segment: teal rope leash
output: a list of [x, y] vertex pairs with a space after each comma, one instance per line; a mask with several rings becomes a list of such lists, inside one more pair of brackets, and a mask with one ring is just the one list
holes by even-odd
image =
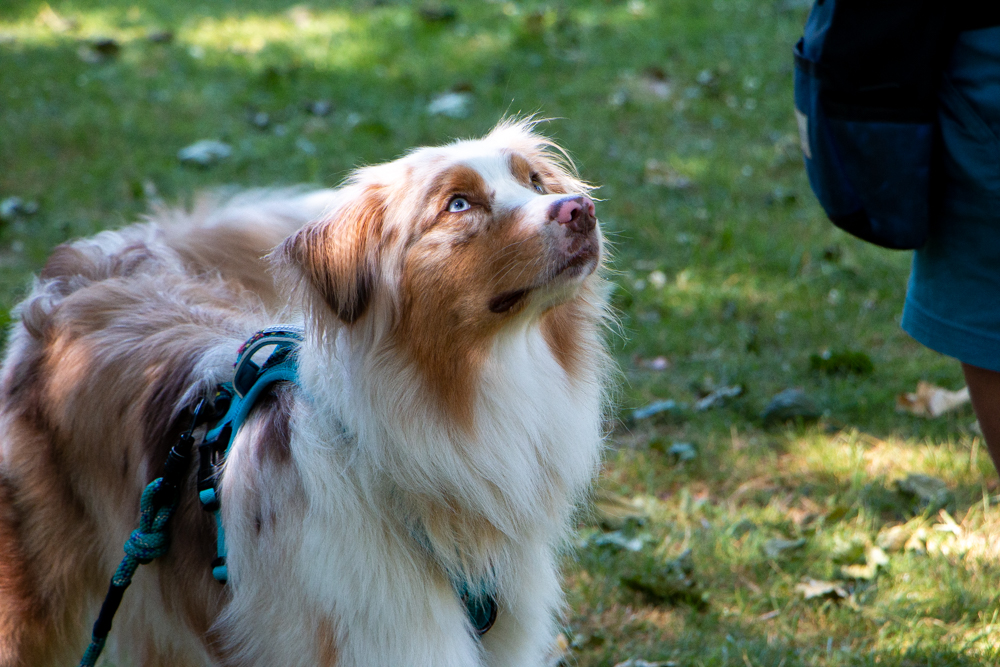
[[113, 618], [121, 602], [125, 589], [129, 586], [138, 567], [164, 555], [169, 548], [169, 522], [178, 503], [178, 489], [190, 464], [194, 440], [193, 431], [200, 422], [204, 399], [195, 406], [191, 427], [180, 436], [177, 443], [171, 448], [165, 464], [163, 476], [154, 480], [144, 489], [140, 501], [140, 517], [139, 526], [124, 544], [125, 555], [112, 577], [108, 591], [92, 631], [92, 639], [81, 659], [78, 667], [93, 667], [104, 648], [111, 628]]

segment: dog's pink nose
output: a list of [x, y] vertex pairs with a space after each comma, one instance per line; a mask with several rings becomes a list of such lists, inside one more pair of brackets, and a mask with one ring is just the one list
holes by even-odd
[[549, 209], [549, 219], [558, 223], [577, 233], [586, 234], [592, 231], [596, 227], [595, 206], [592, 200], [583, 194], [560, 199], [552, 203]]

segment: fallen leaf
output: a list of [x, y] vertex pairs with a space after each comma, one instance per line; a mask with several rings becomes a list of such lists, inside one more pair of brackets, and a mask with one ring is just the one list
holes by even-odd
[[735, 539], [737, 539], [750, 532], [757, 529], [757, 525], [752, 521], [748, 519], [742, 519], [727, 530], [728, 534]]
[[847, 590], [839, 583], [808, 578], [795, 585], [795, 590], [803, 594], [804, 599], [809, 600], [809, 599], [830, 597], [835, 598], [848, 598]]
[[657, 600], [686, 602], [700, 606], [705, 603], [694, 577], [694, 562], [691, 550], [689, 548], [676, 558], [666, 562], [660, 567], [623, 575], [620, 580], [627, 587], [647, 595]]
[[939, 511], [939, 516], [942, 520], [942, 523], [936, 524], [932, 527], [935, 531], [951, 533], [957, 537], [961, 537], [964, 533], [963, 529], [959, 526], [955, 520], [944, 508]]
[[740, 396], [743, 392], [743, 387], [739, 385], [728, 386], [720, 387], [712, 391], [707, 395], [694, 403], [693, 407], [695, 411], [704, 411], [714, 407], [722, 406], [726, 399]]
[[824, 515], [823, 519], [825, 523], [831, 524], [837, 522], [846, 517], [852, 508], [847, 505], [835, 505], [831, 510]]
[[692, 460], [697, 457], [697, 451], [691, 443], [675, 442], [667, 449], [667, 454], [675, 458], [677, 461], [682, 462]]
[[472, 98], [469, 93], [459, 92], [448, 92], [434, 98], [427, 106], [427, 112], [432, 115], [443, 115], [452, 118], [466, 118], [469, 114], [469, 108]]
[[643, 526], [648, 518], [647, 511], [628, 499], [605, 490], [597, 490], [593, 504], [594, 512], [599, 525], [606, 530], [614, 531], [620, 530], [630, 523]]
[[620, 531], [613, 532], [595, 535], [588, 543], [599, 547], [608, 546], [632, 552], [639, 552], [652, 539], [646, 535], [641, 535], [633, 537], [628, 537]]
[[842, 565], [840, 568], [840, 576], [844, 579], [863, 579], [870, 582], [878, 572], [878, 566], [871, 563], [859, 564], [852, 565]]
[[30, 216], [34, 214], [38, 211], [39, 207], [38, 203], [33, 201], [26, 202], [22, 198], [15, 196], [11, 196], [0, 201], [0, 221], [11, 221], [20, 215]]
[[900, 412], [908, 412], [918, 416], [934, 418], [970, 402], [969, 390], [966, 386], [957, 391], [951, 391], [920, 380], [915, 393], [909, 393], [899, 394], [896, 399], [896, 409]]
[[857, 564], [864, 560], [866, 549], [865, 543], [859, 540], [847, 540], [838, 536], [836, 536], [833, 547], [831, 551], [831, 558], [833, 562], [842, 565]]
[[869, 548], [866, 554], [867, 563], [882, 567], [888, 564], [890, 559], [884, 550], [877, 546], [874, 546]]
[[188, 164], [192, 164], [203, 167], [209, 166], [222, 159], [229, 157], [232, 152], [232, 148], [227, 144], [220, 141], [212, 140], [201, 140], [182, 149], [178, 153], [178, 159], [183, 163]]
[[637, 421], [651, 417], [666, 412], [675, 412], [682, 409], [682, 405], [669, 398], [669, 400], [657, 401], [640, 408], [633, 411], [632, 418]]
[[800, 389], [789, 388], [775, 395], [761, 413], [761, 418], [765, 424], [777, 423], [795, 419], [801, 419], [805, 421], [817, 419], [821, 414], [819, 409], [813, 401]]
[[765, 543], [763, 547], [765, 553], [769, 558], [778, 559], [788, 552], [799, 550], [807, 544], [807, 540], [803, 539], [789, 540], [778, 538], [772, 538]]
[[923, 526], [914, 531], [904, 545], [904, 550], [908, 552], [925, 553], [927, 552], [927, 545], [928, 531]]
[[881, 529], [875, 540], [876, 545], [887, 552], [897, 552], [902, 550], [912, 534], [914, 530], [906, 525], [896, 525]]
[[870, 580], [874, 579], [877, 575], [879, 568], [885, 567], [889, 562], [889, 556], [880, 548], [875, 546], [869, 548], [865, 554], [865, 564], [856, 564], [846, 565], [841, 567], [841, 574], [844, 578], [855, 579]]
[[944, 481], [928, 475], [920, 474], [909, 474], [905, 479], [896, 480], [895, 484], [899, 491], [905, 495], [916, 499], [920, 505], [925, 507], [930, 511], [941, 509], [949, 503], [953, 496]]

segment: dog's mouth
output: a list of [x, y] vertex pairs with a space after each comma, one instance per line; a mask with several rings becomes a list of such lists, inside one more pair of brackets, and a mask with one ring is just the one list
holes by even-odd
[[566, 273], [573, 277], [584, 275], [588, 275], [596, 269], [599, 250], [594, 242], [587, 240], [572, 254], [550, 278], [551, 280]]
[[501, 314], [509, 312], [522, 303], [532, 291], [545, 287], [560, 278], [583, 278], [591, 274], [597, 267], [599, 255], [599, 251], [595, 243], [588, 241], [575, 250], [571, 256], [560, 263], [541, 280], [535, 284], [528, 287], [504, 292], [493, 297], [489, 302], [488, 306], [490, 311], [497, 314]]
[[523, 301], [533, 288], [525, 288], [523, 289], [515, 290], [502, 293], [492, 298], [489, 303], [489, 310], [494, 313], [501, 314], [508, 312]]

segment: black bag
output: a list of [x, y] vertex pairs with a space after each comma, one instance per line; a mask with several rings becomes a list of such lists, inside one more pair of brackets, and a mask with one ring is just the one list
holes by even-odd
[[803, 37], [795, 47], [795, 110], [810, 185], [830, 219], [839, 227], [865, 240], [887, 248], [904, 249], [920, 248], [926, 240], [932, 205], [932, 161], [936, 140], [937, 92], [943, 70], [957, 34], [956, 5], [928, 0], [818, 0], [808, 17]]

